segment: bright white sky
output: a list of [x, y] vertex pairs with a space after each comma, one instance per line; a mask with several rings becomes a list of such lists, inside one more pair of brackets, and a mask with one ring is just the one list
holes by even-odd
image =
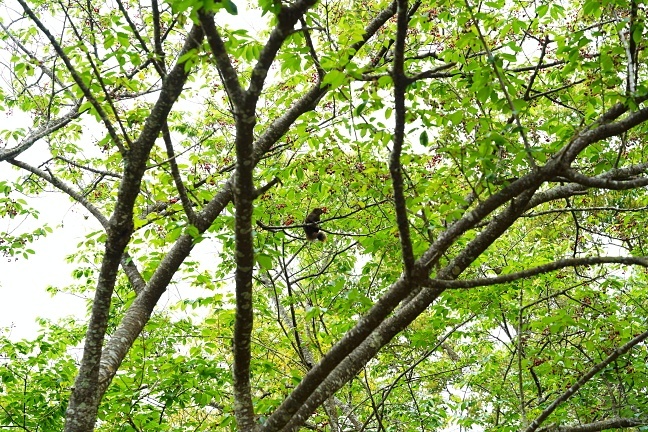
[[[11, 327], [10, 334], [13, 340], [34, 337], [38, 328], [36, 317], [55, 319], [68, 315], [83, 316], [86, 307], [83, 299], [67, 294], [60, 294], [53, 297], [46, 292], [47, 286], [64, 287], [70, 283], [73, 266], [65, 263], [65, 257], [73, 252], [84, 234], [91, 231], [90, 219], [85, 220], [78, 205], [73, 206], [62, 194], [51, 194], [37, 198], [29, 198], [30, 203], [41, 210], [41, 218], [37, 220], [26, 220], [21, 225], [20, 220], [2, 220], [2, 230], [14, 228], [21, 231], [37, 227], [40, 221], [46, 221], [55, 231], [30, 246], [36, 253], [28, 258], [0, 258], [0, 327], [4, 328]], [[10, 165], [3, 163], [1, 169], [3, 176]]]
[[[61, 291], [53, 297], [45, 290], [50, 286], [62, 289], [75, 282], [71, 275], [75, 265], [66, 263], [66, 257], [75, 252], [78, 243], [84, 240], [86, 235], [102, 228], [81, 205], [72, 203], [63, 193], [48, 193], [38, 197], [23, 197], [35, 208], [41, 211], [40, 219], [0, 219], [0, 229], [6, 231], [16, 228], [17, 232], [30, 231], [46, 222], [55, 232], [29, 245], [36, 252], [27, 259], [21, 256], [16, 258], [0, 257], [0, 328], [10, 328], [11, 340], [36, 337], [39, 327], [36, 321], [38, 317], [54, 320], [71, 315], [79, 319], [86, 319], [87, 300]], [[186, 284], [176, 284], [172, 283], [157, 308], [163, 308], [183, 298], [209, 294], [209, 292]], [[217, 242], [206, 239], [195, 247], [190, 257], [202, 263], [202, 268], [212, 267], [221, 247]], [[0, 178], [6, 178], [9, 173], [15, 178], [17, 171], [11, 170], [8, 174], [9, 164], [0, 163]], [[205, 314], [203, 310], [191, 311], [192, 316], [199, 317]], [[39, 144], [28, 151], [37, 153]], [[92, 296], [94, 292], [89, 292], [87, 296]], [[0, 130], [4, 126], [0, 123]]]
[[[10, 328], [11, 340], [34, 337], [39, 327], [36, 321], [37, 317], [57, 319], [71, 314], [85, 320], [86, 300], [69, 294], [59, 294], [53, 297], [45, 291], [48, 286], [63, 288], [73, 282], [71, 274], [74, 267], [66, 262], [65, 257], [74, 252], [78, 243], [89, 233], [101, 228], [92, 217], [84, 218], [90, 214], [78, 204], [74, 204], [63, 194], [50, 193], [39, 197], [25, 197], [33, 207], [40, 211], [40, 220], [0, 219], [0, 230], [22, 232], [31, 230], [47, 222], [54, 232], [30, 245], [35, 252], [29, 259], [0, 257], [0, 328]], [[265, 25], [267, 17], [261, 19], [259, 10], [248, 11], [244, 2], [239, 5], [239, 15], [234, 16], [221, 12], [221, 23], [236, 28], [245, 28], [253, 34]], [[0, 130], [13, 130], [19, 127], [29, 128], [32, 123], [26, 114], [15, 111], [10, 113], [0, 111]], [[42, 140], [20, 156], [21, 160], [37, 165], [48, 157], [45, 148], [45, 144]], [[214, 257], [214, 245], [205, 240], [193, 252], [191, 257]], [[8, 164], [0, 161], [0, 179], [15, 178], [19, 173]], [[182, 294], [171, 287], [167, 294], [176, 301]], [[4, 58], [6, 53], [0, 53], [3, 66], [11, 63]], [[17, 4], [13, 11], [20, 10]], [[7, 71], [0, 71], [3, 76]]]

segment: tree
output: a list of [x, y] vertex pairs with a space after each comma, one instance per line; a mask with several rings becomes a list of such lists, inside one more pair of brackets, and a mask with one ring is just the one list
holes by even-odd
[[[0, 162], [19, 168], [20, 178], [2, 180], [2, 217], [37, 216], [27, 197], [52, 190], [66, 194], [100, 223], [102, 229], [78, 246], [73, 292], [90, 296], [88, 324], [43, 322], [43, 333], [34, 341], [2, 341], [1, 425], [26, 429], [105, 430], [364, 430], [432, 430], [454, 425], [502, 430], [597, 430], [648, 425], [645, 348], [638, 346], [648, 337], [644, 237], [647, 203], [645, 141], [648, 89], [644, 83], [644, 5], [638, 2], [427, 2], [261, 1], [241, 14], [254, 22], [249, 28], [233, 18], [244, 5], [230, 1], [56, 2], [17, 0], [5, 5], [2, 105], [10, 116], [29, 115], [30, 127], [4, 129]], [[50, 228], [2, 236], [0, 244], [6, 256], [30, 256], [29, 244]], [[304, 241], [302, 219], [315, 207], [325, 207], [320, 228], [329, 234], [327, 243]], [[200, 287], [171, 310], [160, 309], [159, 301], [171, 284]], [[220, 256], [198, 260], [190, 255], [201, 242], [219, 245]], [[203, 321], [182, 312], [194, 308], [208, 314]], [[77, 366], [70, 349], [84, 346]]]

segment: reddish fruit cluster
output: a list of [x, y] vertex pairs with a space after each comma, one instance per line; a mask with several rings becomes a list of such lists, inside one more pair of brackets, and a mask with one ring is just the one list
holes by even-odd
[[533, 367], [536, 367], [546, 362], [547, 360], [548, 359], [540, 358], [534, 358], [533, 361]]

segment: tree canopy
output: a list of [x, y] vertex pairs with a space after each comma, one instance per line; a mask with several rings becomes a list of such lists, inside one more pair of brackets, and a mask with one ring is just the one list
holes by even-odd
[[[648, 220], [647, 77], [645, 63], [646, 3], [636, 0], [503, 1], [261, 0], [249, 4], [236, 0], [96, 1], [2, 0], [0, 109], [7, 120], [0, 132], [0, 215], [16, 226], [0, 234], [0, 252], [8, 259], [30, 259], [35, 241], [53, 231], [49, 225], [22, 231], [20, 221], [48, 212], [31, 198], [54, 190], [72, 201], [101, 227], [77, 246], [70, 286], [52, 288], [88, 298], [87, 320], [42, 321], [39, 335], [19, 342], [0, 334], [0, 426], [28, 431], [208, 431], [386, 431], [467, 429], [503, 431], [645, 429], [648, 424], [648, 287], [645, 225]], [[327, 241], [306, 241], [305, 215], [322, 208], [319, 226]], [[183, 300], [171, 305], [159, 301], [170, 287], [182, 287]], [[209, 256], [192, 254], [200, 243], [212, 245]]]

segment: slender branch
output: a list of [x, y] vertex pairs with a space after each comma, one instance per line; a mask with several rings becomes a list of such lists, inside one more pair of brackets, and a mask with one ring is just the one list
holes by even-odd
[[630, 38], [626, 38], [625, 34], [626, 30], [625, 26], [620, 28], [618, 32], [619, 38], [626, 52], [626, 94], [631, 96], [636, 92], [637, 68], [638, 67], [637, 58], [636, 42], [633, 34], [636, 29], [637, 7], [637, 1], [633, 0], [631, 3], [628, 33]]
[[553, 424], [542, 428], [537, 429], [537, 432], [597, 432], [609, 429], [636, 428], [642, 426], [648, 425], [648, 419], [636, 418], [614, 418], [610, 419], [597, 421], [590, 423], [572, 426], [561, 426]]
[[293, 2], [288, 7], [286, 3], [282, 4], [281, 9], [277, 17], [278, 23], [272, 31], [265, 45], [259, 54], [259, 58], [251, 73], [250, 82], [247, 92], [249, 97], [256, 101], [262, 90], [269, 70], [278, 52], [285, 40], [291, 33], [298, 20], [303, 17], [307, 10], [314, 6], [318, 0], [298, 0]]
[[315, 47], [311, 37], [309, 29], [304, 18], [300, 18], [301, 30], [303, 32], [306, 44], [307, 48], [308, 46], [310, 56], [313, 61], [316, 70], [320, 80], [324, 78], [325, 72], [323, 68], [321, 67]]
[[56, 156], [54, 159], [60, 160], [78, 168], [97, 174], [104, 176], [109, 177], [120, 179], [122, 175], [109, 171], [101, 170], [81, 164], [70, 159], [66, 158], [62, 156]]
[[523, 432], [535, 432], [541, 424], [564, 402], [572, 396], [590, 380], [615, 360], [629, 351], [635, 346], [648, 338], [648, 331], [638, 335], [622, 346], [614, 350], [609, 356], [599, 363], [594, 366], [565, 392], [554, 400]]
[[194, 226], [196, 222], [196, 215], [193, 209], [193, 205], [188, 196], [186, 188], [179, 170], [167, 121], [165, 119], [162, 131], [163, 136], [163, 140], [165, 144], [168, 160], [170, 166], [173, 179], [184, 211], [189, 221]]
[[547, 47], [550, 41], [549, 37], [547, 35], [542, 44], [541, 52], [536, 66], [531, 77], [530, 78], [525, 93], [523, 97], [524, 100], [529, 100], [530, 93], [536, 78], [540, 70], [540, 66], [542, 63], [545, 56]]
[[574, 86], [582, 83], [586, 81], [585, 79], [580, 79], [562, 86], [555, 88], [542, 92], [535, 90], [531, 89], [534, 93], [532, 96], [528, 97], [528, 101], [542, 97], [546, 97], [554, 93], [570, 88]]
[[475, 315], [473, 314], [463, 321], [454, 326], [440, 338], [438, 338], [435, 345], [419, 357], [419, 359], [412, 363], [392, 380], [386, 391], [382, 391], [381, 400], [372, 411], [372, 412], [367, 418], [362, 426], [362, 431], [366, 430], [369, 423], [379, 408], [380, 410], [387, 402], [389, 396], [396, 387], [397, 383], [408, 374], [415, 370], [417, 366], [427, 359], [439, 349], [446, 341], [446, 340], [462, 327], [474, 319]]
[[639, 188], [648, 185], [648, 177], [643, 177], [626, 180], [615, 180], [610, 178], [590, 177], [584, 175], [572, 169], [569, 169], [564, 172], [565, 177], [575, 183], [589, 187], [593, 187], [602, 189], [619, 190], [625, 190]]
[[612, 207], [602, 206], [596, 207], [584, 207], [580, 208], [574, 207], [569, 207], [552, 209], [541, 211], [536, 211], [528, 213], [523, 214], [522, 217], [536, 217], [549, 214], [572, 212], [586, 212], [605, 211], [609, 211], [618, 213], [625, 212], [642, 212], [648, 210], [648, 206], [631, 208]]
[[338, 256], [357, 246], [358, 244], [357, 242], [353, 242], [348, 245], [342, 249], [338, 250], [327, 259], [326, 263], [318, 267], [317, 272], [311, 274], [307, 274], [302, 276], [297, 277], [291, 282], [294, 284], [298, 283], [304, 280], [315, 278], [324, 274], [333, 264]]
[[80, 204], [94, 216], [97, 221], [101, 224], [104, 229], [108, 229], [109, 222], [107, 217], [85, 197], [82, 193], [75, 190], [70, 186], [50, 173], [32, 166], [24, 162], [15, 159], [11, 159], [7, 161], [13, 165], [31, 173], [44, 180], [61, 191]]
[[485, 278], [465, 280], [450, 280], [432, 279], [428, 282], [428, 286], [433, 287], [440, 287], [446, 289], [465, 289], [495, 285], [508, 283], [538, 275], [558, 270], [569, 267], [586, 266], [612, 263], [630, 265], [638, 265], [644, 267], [648, 267], [648, 257], [628, 257], [619, 256], [615, 257], [597, 257], [571, 258], [563, 259], [529, 269], [521, 271], [490, 278]]
[[261, 187], [255, 190], [254, 195], [255, 198], [260, 196], [264, 194], [273, 187], [277, 184], [281, 183], [280, 178], [276, 177]]
[[[151, 52], [146, 43], [146, 42], [138, 30], [137, 27], [126, 10], [123, 4], [123, 0], [117, 0], [118, 7], [124, 18], [127, 22], [132, 32], [139, 43], [141, 47], [144, 52], [150, 55]], [[153, 64], [158, 73], [163, 78], [166, 74], [163, 63], [161, 63], [159, 59], [153, 58]], [[156, 34], [155, 42], [158, 43], [159, 33]], [[157, 3], [153, 6], [156, 11], [157, 7]], [[155, 32], [156, 27], [154, 27]], [[156, 28], [159, 30], [159, 27]]]
[[122, 140], [110, 121], [108, 116], [101, 105], [94, 96], [74, 67], [63, 49], [58, 42], [50, 32], [38, 18], [27, 4], [25, 0], [17, 0], [25, 12], [47, 38], [58, 55], [63, 61], [70, 74], [85, 96], [95, 109], [102, 120], [112, 139], [124, 155]]
[[490, 62], [500, 84], [500, 88], [504, 95], [510, 108], [517, 127], [523, 142], [528, 161], [531, 167], [535, 169], [536, 165], [526, 133], [521, 123], [519, 114], [507, 89], [507, 85], [494, 56], [487, 43], [471, 6], [469, 0], [465, 0], [466, 6], [471, 16], [479, 38], [487, 54], [488, 61]]
[[[178, 157], [183, 155], [194, 149], [194, 148], [204, 143], [202, 138], [201, 141], [197, 142], [186, 148], [181, 152], [177, 154], [174, 154], [174, 159], [177, 159]], [[166, 164], [170, 162], [170, 159], [166, 159], [157, 163], [146, 166], [146, 170], [150, 170]], [[205, 184], [207, 180], [205, 179], [193, 184], [194, 188], [197, 188]], [[204, 138], [205, 140], [214, 134], [214, 132], [211, 132]], [[222, 169], [219, 173], [225, 172]]]
[[543, 63], [539, 62], [536, 66], [527, 66], [515, 68], [504, 68], [505, 71], [510, 72], [522, 72], [539, 70], [561, 65], [565, 64], [567, 62], [565, 60], [561, 60], [548, 63]]
[[50, 121], [38, 129], [32, 132], [15, 147], [8, 149], [0, 149], [0, 162], [9, 159], [13, 159], [31, 147], [40, 139], [66, 126], [75, 119], [79, 117], [81, 113], [79, 112], [80, 104], [77, 103], [68, 113], [57, 119]]
[[213, 56], [216, 62], [217, 67], [230, 102], [234, 108], [234, 116], [237, 117], [237, 111], [241, 105], [245, 102], [245, 94], [239, 82], [237, 73], [231, 62], [224, 43], [214, 23], [213, 15], [200, 12], [199, 16], [201, 24], [203, 28]]
[[[162, 47], [161, 26], [159, 7], [158, 0], [152, 0], [151, 5], [152, 12], [153, 30], [154, 48], [154, 52], [156, 57], [155, 61], [159, 68], [162, 72], [162, 76], [166, 76], [166, 72], [165, 55]], [[172, 24], [169, 29], [173, 27]]]
[[51, 79], [56, 83], [66, 92], [71, 95], [73, 95], [69, 88], [65, 85], [53, 71], [44, 65], [44, 62], [40, 61], [31, 51], [26, 48], [2, 22], [0, 22], [0, 27], [4, 32], [20, 50], [24, 52], [32, 61], [35, 64]]
[[[426, 275], [437, 262], [454, 240], [470, 229], [478, 225], [489, 214], [494, 211], [506, 201], [520, 194], [528, 188], [538, 186], [546, 179], [557, 177], [557, 173], [568, 168], [581, 151], [591, 144], [622, 133], [648, 120], [648, 108], [637, 111], [618, 121], [612, 122], [628, 111], [629, 104], [618, 103], [612, 107], [598, 118], [591, 127], [578, 134], [541, 168], [513, 181], [497, 193], [490, 196], [471, 211], [466, 213], [457, 221], [441, 233], [419, 260], [423, 265], [422, 271]], [[584, 192], [587, 187], [577, 184], [572, 184], [537, 193], [528, 204], [527, 210], [547, 201]], [[648, 164], [639, 164], [617, 170], [614, 169], [598, 177], [607, 178], [640, 174], [648, 168]], [[648, 95], [635, 98], [635, 103], [642, 103], [648, 99]]]
[[[29, 172], [46, 181], [61, 191], [80, 204], [93, 215], [107, 232], [109, 225], [109, 221], [98, 208], [93, 205], [84, 195], [50, 173], [39, 169], [21, 161], [10, 159], [8, 162], [13, 165]], [[146, 284], [137, 267], [128, 253], [124, 253], [120, 263], [132, 286], [137, 293], [141, 292]]]
[[[611, 108], [605, 113], [589, 128], [575, 136], [570, 142], [558, 155], [563, 161], [564, 165], [571, 164], [582, 150], [592, 143], [600, 141], [604, 139], [619, 135], [648, 120], [648, 107], [643, 108], [630, 114], [623, 119], [613, 122], [629, 110], [629, 104], [619, 103]], [[641, 97], [636, 98], [634, 103], [639, 104], [648, 100], [648, 94]]]
[[[451, 63], [433, 69], [421, 72], [407, 78], [407, 84], [415, 82], [419, 80], [428, 79], [441, 79], [450, 78], [454, 77], [458, 75], [462, 75], [462, 72], [442, 72], [456, 65], [456, 63]], [[372, 80], [378, 79], [380, 77], [376, 76], [367, 77], [363, 76], [362, 79], [369, 78]]]
[[[543, 191], [537, 193], [532, 199], [527, 207], [527, 211], [544, 203], [576, 195], [586, 194], [588, 187], [577, 183], [571, 183], [559, 186]], [[593, 178], [598, 179], [603, 179], [626, 178], [638, 175], [644, 172], [648, 167], [648, 163], [643, 163], [620, 168], [614, 168]]]
[[518, 314], [518, 321], [516, 330], [517, 348], [517, 352], [518, 382], [518, 387], [520, 408], [521, 424], [527, 424], [527, 415], [525, 407], [524, 378], [524, 371], [522, 363], [523, 357], [523, 339], [525, 338], [523, 332], [524, 315], [523, 300], [524, 290], [520, 288], [519, 293], [518, 305], [519, 309]]
[[[90, 65], [95, 77], [101, 88], [106, 102], [110, 108], [111, 113], [114, 117], [122, 133], [123, 140], [127, 143], [129, 148], [132, 147], [132, 142], [130, 137], [125, 128], [120, 116], [119, 111], [115, 105], [112, 96], [112, 92], [109, 91], [107, 87], [102, 73], [97, 66], [95, 61], [88, 50], [81, 50], [84, 52], [86, 59]], [[69, 22], [72, 29], [78, 40], [82, 42], [83, 38], [68, 13], [68, 8], [59, 0], [59, 4]], [[121, 141], [115, 141], [115, 143], [123, 155], [127, 154], [126, 149]], [[104, 122], [109, 121], [108, 117], [104, 118], [99, 111], [101, 117]], [[98, 57], [98, 55], [95, 51], [95, 56]]]

